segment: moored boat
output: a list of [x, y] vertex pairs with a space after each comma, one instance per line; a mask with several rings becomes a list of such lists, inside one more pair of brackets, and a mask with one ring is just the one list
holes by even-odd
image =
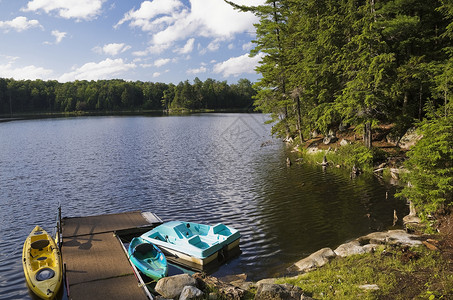
[[128, 248], [128, 254], [129, 258], [134, 265], [144, 274], [152, 279], [157, 281], [163, 277], [167, 276], [168, 270], [167, 260], [161, 250], [153, 244], [139, 237], [134, 237], [131, 241]]
[[25, 241], [23, 248], [22, 260], [24, 272], [27, 284], [33, 293], [37, 296], [43, 299], [51, 299], [55, 298], [62, 283], [63, 274], [61, 256], [60, 252], [53, 238], [44, 230], [40, 226], [36, 226], [32, 231]]
[[172, 254], [166, 257], [170, 260], [173, 256], [180, 259], [203, 266], [211, 262], [227, 251], [239, 246], [240, 237], [240, 233], [235, 229], [220, 223], [213, 226], [189, 222], [177, 221], [169, 221], [141, 235], [142, 238], [158, 246], [166, 253]]

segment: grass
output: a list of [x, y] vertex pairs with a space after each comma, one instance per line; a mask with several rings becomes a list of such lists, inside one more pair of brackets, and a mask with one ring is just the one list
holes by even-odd
[[375, 149], [369, 149], [362, 145], [358, 143], [356, 144], [351, 144], [341, 147], [336, 151], [329, 151], [323, 150], [310, 153], [305, 150], [302, 151], [304, 159], [304, 161], [309, 162], [314, 164], [318, 164], [322, 162], [325, 155], [330, 165], [337, 166], [345, 167], [351, 169], [354, 165], [364, 171], [372, 172], [373, 168], [373, 163], [376, 158], [377, 157], [381, 158], [382, 154], [379, 150]]
[[[279, 279], [276, 283], [289, 283], [301, 287], [305, 293], [317, 299], [418, 299], [451, 299], [453, 295], [453, 271], [439, 253], [427, 250], [424, 246], [414, 248], [392, 248], [385, 250], [381, 249], [371, 254], [356, 255], [345, 258], [337, 258], [322, 268], [296, 277]], [[367, 290], [360, 287], [362, 285], [377, 285], [379, 289], [375, 290]]]

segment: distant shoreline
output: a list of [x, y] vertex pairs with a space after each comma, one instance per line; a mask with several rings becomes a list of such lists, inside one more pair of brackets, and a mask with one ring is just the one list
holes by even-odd
[[4, 115], [0, 115], [0, 123], [5, 122], [34, 119], [54, 118], [86, 116], [146, 116], [187, 115], [197, 113], [254, 113], [252, 114], [261, 113], [248, 109], [217, 109], [181, 110], [148, 110], [126, 111], [85, 111], [63, 112], [55, 112], [51, 113], [45, 112], [35, 112], [14, 114], [13, 116]]

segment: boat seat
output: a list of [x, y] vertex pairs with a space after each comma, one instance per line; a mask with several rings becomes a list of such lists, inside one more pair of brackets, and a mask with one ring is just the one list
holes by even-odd
[[[223, 224], [220, 223], [216, 224], [216, 225], [212, 227], [212, 230], [213, 234], [218, 234], [227, 235], [229, 234], [227, 230], [228, 228]], [[221, 231], [227, 231], [225, 232], [221, 233], [223, 232]]]
[[49, 244], [49, 240], [45, 239], [39, 239], [41, 240], [37, 240], [31, 243], [31, 248], [34, 249], [42, 249], [48, 246]]
[[195, 235], [188, 239], [188, 243], [193, 245], [197, 245], [197, 244], [201, 243], [201, 240], [199, 236], [197, 235]]
[[142, 255], [146, 255], [150, 253], [151, 252], [154, 254], [155, 249], [154, 248], [152, 244], [148, 243], [141, 243], [134, 248], [134, 252], [136, 252]]

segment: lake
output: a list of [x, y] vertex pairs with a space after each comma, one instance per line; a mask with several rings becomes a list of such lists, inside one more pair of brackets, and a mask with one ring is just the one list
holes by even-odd
[[59, 204], [62, 208], [62, 215], [70, 217], [138, 210], [154, 212], [165, 221], [184, 220], [208, 224], [223, 223], [241, 231], [241, 255], [218, 270], [214, 275], [219, 276], [246, 273], [251, 281], [282, 273], [291, 264], [323, 247], [335, 247], [348, 240], [373, 231], [382, 230], [392, 226], [394, 209], [400, 220], [408, 211], [405, 201], [393, 198], [394, 187], [372, 175], [362, 175], [352, 180], [347, 170], [303, 164], [286, 165], [286, 158], [290, 157], [294, 161], [296, 157], [285, 144], [270, 136], [270, 125], [265, 125], [266, 116], [259, 114], [223, 114], [214, 113], [177, 116], [125, 116], [82, 117], [30, 120], [0, 123], [0, 243], [0, 294], [2, 299], [29, 298], [22, 269], [21, 258], [23, 242], [35, 225], [40, 225], [50, 232], [54, 232]]

